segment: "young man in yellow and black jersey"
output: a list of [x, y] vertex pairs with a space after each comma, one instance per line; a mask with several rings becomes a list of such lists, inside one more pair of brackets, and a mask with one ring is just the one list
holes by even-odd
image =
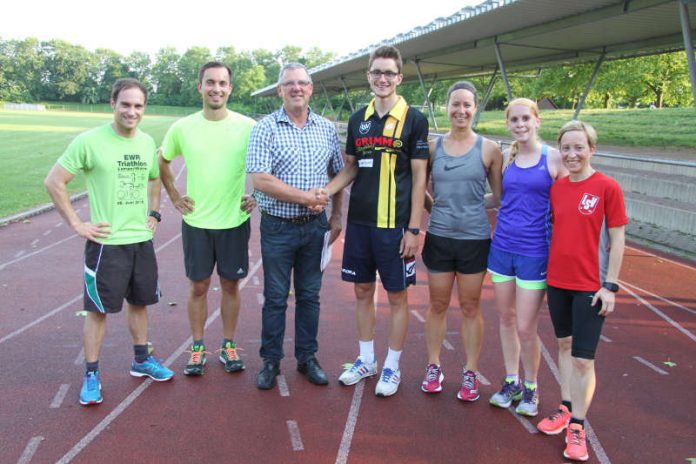
[[407, 331], [408, 319], [407, 287], [415, 282], [415, 256], [418, 251], [420, 226], [425, 194], [427, 161], [429, 156], [427, 139], [429, 123], [423, 114], [407, 105], [404, 99], [395, 92], [402, 79], [402, 60], [398, 50], [390, 46], [383, 46], [374, 50], [370, 57], [367, 76], [374, 98], [369, 105], [352, 114], [348, 126], [345, 168], [327, 186], [328, 195], [332, 195], [352, 182], [342, 269], [342, 280], [354, 283], [360, 353], [355, 362], [338, 378], [342, 384], [351, 385], [378, 372], [373, 342], [376, 319], [374, 300], [377, 270], [388, 296], [391, 312], [388, 353], [375, 392], [379, 396], [390, 396], [396, 393], [400, 380], [399, 360]]

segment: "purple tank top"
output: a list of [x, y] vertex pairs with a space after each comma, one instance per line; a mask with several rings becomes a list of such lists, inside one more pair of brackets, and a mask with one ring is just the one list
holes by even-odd
[[506, 169], [503, 174], [501, 203], [497, 217], [497, 221], [491, 245], [506, 252], [532, 257], [544, 257], [548, 255], [550, 230], [549, 213], [549, 199], [550, 189], [554, 181], [548, 170], [547, 162], [548, 146], [542, 145], [541, 155], [537, 164], [531, 167], [521, 168], [513, 161]]

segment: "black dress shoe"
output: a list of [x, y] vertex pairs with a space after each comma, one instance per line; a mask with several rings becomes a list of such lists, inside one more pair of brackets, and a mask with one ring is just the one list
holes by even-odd
[[312, 383], [318, 385], [328, 385], [328, 378], [326, 374], [319, 364], [316, 358], [312, 357], [306, 361], [298, 364], [296, 369], [301, 373]]
[[264, 364], [262, 369], [259, 373], [257, 377], [257, 388], [261, 389], [266, 390], [270, 389], [274, 387], [276, 383], [276, 378], [280, 372], [279, 365], [279, 361], [268, 360], [264, 360]]

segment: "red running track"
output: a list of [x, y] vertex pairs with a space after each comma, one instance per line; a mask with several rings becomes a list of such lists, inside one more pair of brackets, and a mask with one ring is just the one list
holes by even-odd
[[[157, 383], [128, 376], [132, 348], [123, 314], [110, 316], [101, 361], [105, 401], [97, 407], [81, 407], [77, 401], [83, 371], [81, 343], [81, 282], [83, 242], [68, 229], [55, 211], [0, 228], [0, 348], [2, 355], [0, 418], [0, 463], [100, 462], [370, 463], [393, 462], [424, 463], [562, 463], [563, 439], [535, 433], [536, 420], [523, 419], [512, 412], [491, 407], [486, 403], [504, 374], [490, 280], [485, 281], [481, 304], [486, 322], [484, 347], [480, 364], [484, 382], [480, 401], [466, 405], [456, 399], [464, 353], [458, 328], [461, 319], [454, 300], [448, 317], [449, 327], [442, 358], [446, 378], [441, 395], [426, 395], [419, 390], [426, 362], [423, 319], [428, 307], [426, 273], [419, 260], [417, 285], [410, 290], [411, 322], [402, 360], [402, 383], [398, 394], [387, 399], [374, 397], [374, 378], [353, 387], [341, 387], [336, 381], [343, 365], [357, 354], [352, 287], [340, 281], [341, 240], [334, 247], [334, 258], [324, 275], [318, 358], [333, 381], [326, 388], [312, 385], [296, 372], [293, 354], [293, 310], [290, 298], [285, 350], [290, 355], [282, 362], [279, 386], [267, 392], [255, 389], [255, 378], [262, 364], [258, 356], [263, 279], [258, 234], [258, 212], [254, 213], [249, 276], [242, 284], [242, 310], [237, 336], [248, 370], [229, 375], [213, 356], [202, 378], [188, 378], [183, 375], [190, 335], [186, 315], [187, 281], [184, 275], [178, 214], [165, 199], [162, 222], [156, 236], [163, 300], [150, 310], [151, 336], [156, 354], [177, 372], [172, 382]], [[696, 391], [696, 267], [629, 246], [624, 262], [617, 311], [606, 321], [597, 361], [598, 389], [589, 415], [590, 463], [696, 463], [696, 407], [690, 396]], [[559, 395], [555, 341], [546, 310], [539, 323], [544, 355], [539, 379], [542, 415], [557, 406]], [[379, 360], [385, 357], [388, 308], [384, 291], [377, 294], [378, 326], [375, 340]], [[210, 297], [210, 324], [206, 336], [209, 347], [216, 347], [222, 334], [218, 316], [219, 290]], [[86, 199], [75, 203], [81, 217], [88, 217]]]

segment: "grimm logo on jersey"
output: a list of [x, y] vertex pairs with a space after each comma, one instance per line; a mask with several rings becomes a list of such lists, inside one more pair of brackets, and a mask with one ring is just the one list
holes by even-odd
[[599, 202], [599, 197], [591, 194], [585, 193], [582, 198], [578, 206], [579, 211], [584, 215], [588, 215], [593, 214]]
[[359, 133], [363, 135], [367, 134], [369, 131], [371, 127], [371, 121], [364, 121], [366, 122], [361, 122], [359, 128]]
[[362, 137], [356, 138], [354, 143], [356, 147], [371, 146], [377, 148], [385, 148], [389, 147], [400, 148], [403, 144], [401, 140], [390, 137], [380, 136], [374, 137]]

